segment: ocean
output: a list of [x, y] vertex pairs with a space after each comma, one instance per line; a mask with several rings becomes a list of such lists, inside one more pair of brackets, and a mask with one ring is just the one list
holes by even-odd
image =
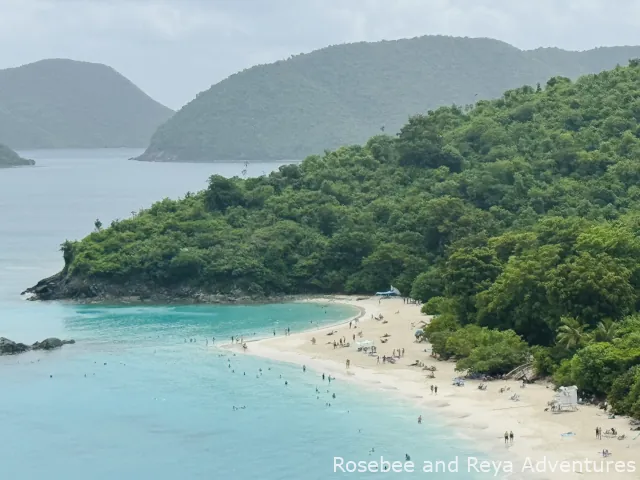
[[[37, 167], [0, 170], [0, 335], [26, 344], [52, 336], [78, 341], [55, 351], [0, 357], [0, 431], [5, 442], [0, 450], [2, 478], [87, 480], [140, 479], [321, 480], [331, 478], [371, 478], [381, 474], [334, 471], [334, 456], [346, 461], [404, 461], [407, 454], [415, 464], [415, 473], [386, 471], [393, 478], [479, 479], [467, 471], [461, 459], [459, 472], [422, 473], [423, 460], [447, 461], [479, 454], [473, 445], [445, 427], [436, 414], [387, 392], [368, 390], [347, 383], [322, 381], [321, 373], [286, 364], [229, 352], [217, 347], [237, 334], [249, 339], [280, 334], [288, 327], [293, 332], [346, 319], [355, 313], [351, 307], [333, 304], [280, 304], [257, 306], [89, 306], [24, 301], [19, 294], [25, 288], [62, 268], [59, 246], [65, 239], [79, 239], [91, 231], [96, 218], [107, 224], [165, 197], [176, 198], [205, 187], [208, 175], [257, 175], [277, 169], [278, 163], [167, 164], [128, 161], [142, 151], [136, 149], [19, 152], [37, 161]], [[415, 420], [422, 413], [423, 425]]]

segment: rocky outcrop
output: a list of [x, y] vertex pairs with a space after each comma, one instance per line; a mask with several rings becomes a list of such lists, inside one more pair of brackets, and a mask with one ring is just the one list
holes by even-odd
[[36, 342], [31, 346], [21, 343], [17, 343], [4, 337], [0, 337], [0, 355], [9, 355], [23, 353], [32, 350], [50, 350], [61, 347], [67, 344], [74, 344], [76, 340], [61, 340], [54, 337], [48, 338], [40, 342]]
[[41, 342], [35, 342], [31, 347], [32, 350], [49, 350], [61, 347], [67, 344], [74, 344], [76, 340], [70, 339], [72, 340], [61, 340], [57, 338], [54, 337], [45, 339]]
[[22, 343], [17, 343], [11, 340], [4, 337], [0, 337], [0, 355], [4, 355], [17, 354], [25, 352], [31, 349], [29, 346]]
[[238, 289], [233, 289], [227, 293], [208, 291], [188, 285], [178, 285], [170, 287], [162, 287], [143, 281], [132, 280], [121, 284], [112, 283], [99, 279], [66, 275], [64, 270], [57, 274], [40, 281], [35, 285], [23, 291], [21, 295], [28, 295], [28, 300], [67, 300], [79, 303], [121, 303], [176, 304], [184, 303], [193, 304], [201, 303], [212, 304], [248, 304], [278, 302], [284, 301], [294, 297], [282, 296], [267, 297], [263, 295], [252, 295]]

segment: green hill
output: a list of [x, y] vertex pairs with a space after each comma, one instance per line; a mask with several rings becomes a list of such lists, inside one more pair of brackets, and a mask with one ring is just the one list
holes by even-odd
[[272, 64], [256, 66], [231, 76], [201, 93], [156, 131], [146, 152], [138, 159], [153, 161], [200, 161], [278, 159], [302, 159], [308, 155], [350, 144], [359, 144], [381, 131], [396, 133], [409, 116], [445, 105], [468, 105], [480, 99], [499, 97], [504, 90], [526, 84], [535, 85], [557, 75], [575, 78], [586, 73], [596, 73], [640, 56], [640, 47], [600, 48], [584, 52], [570, 52], [551, 48], [523, 51], [498, 40], [428, 36], [412, 39], [332, 46]]
[[26, 159], [21, 157], [15, 152], [6, 146], [1, 144], [0, 145], [0, 168], [7, 167], [22, 166], [35, 165], [35, 160]]
[[49, 59], [15, 68], [0, 70], [0, 141], [15, 149], [62, 148], [140, 147], [147, 145], [155, 129], [172, 115], [172, 111], [153, 100], [128, 80], [110, 67], [98, 64], [61, 59]]
[[439, 314], [425, 330], [436, 355], [456, 358], [460, 369], [496, 376], [532, 359], [539, 374], [553, 374], [557, 384], [578, 385], [582, 398], [608, 396], [614, 412], [640, 415], [640, 215], [640, 60], [632, 60], [629, 66], [581, 78], [575, 83], [561, 76], [550, 79], [544, 88], [526, 86], [505, 92], [498, 100], [478, 102], [473, 108], [443, 107], [429, 114], [412, 117], [396, 137], [377, 135], [366, 143], [307, 158], [302, 164], [285, 166], [270, 175], [245, 180], [211, 176], [207, 190], [176, 201], [165, 199], [129, 219], [113, 222], [108, 229], [96, 221], [96, 231], [79, 242], [63, 242], [64, 270], [28, 290], [40, 299], [112, 299], [138, 297], [161, 301], [206, 299], [208, 294], [248, 295], [254, 298], [293, 293], [370, 293], [395, 284], [403, 294], [425, 301], [424, 311]]

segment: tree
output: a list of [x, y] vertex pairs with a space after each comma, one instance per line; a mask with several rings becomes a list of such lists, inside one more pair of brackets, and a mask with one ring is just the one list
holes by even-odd
[[558, 328], [556, 342], [564, 347], [568, 350], [575, 350], [584, 345], [586, 336], [585, 329], [585, 325], [580, 323], [575, 317], [562, 317], [560, 322], [561, 324]]
[[205, 202], [208, 208], [213, 211], [224, 211], [228, 208], [234, 206], [240, 206], [244, 204], [244, 197], [240, 188], [233, 179], [228, 179], [218, 175], [212, 175], [209, 180], [209, 185], [205, 193]]
[[616, 258], [604, 253], [593, 255], [586, 252], [582, 252], [577, 255], [570, 257], [551, 272], [547, 287], [551, 302], [558, 310], [581, 319], [585, 323], [595, 325], [599, 319], [607, 317], [618, 319], [631, 312], [636, 302], [636, 293], [631, 283], [631, 270]]
[[516, 333], [511, 330], [497, 332], [487, 337], [489, 341], [474, 348], [470, 351], [468, 356], [457, 361], [456, 365], [456, 369], [462, 371], [467, 370], [471, 373], [479, 373], [491, 375], [496, 375], [505, 374], [530, 360], [530, 353], [527, 344]]
[[410, 297], [425, 302], [430, 301], [433, 297], [438, 297], [442, 294], [443, 284], [441, 277], [441, 273], [436, 268], [432, 267], [426, 271], [418, 275], [414, 281], [411, 290]]
[[618, 327], [616, 323], [614, 323], [612, 319], [607, 318], [598, 323], [594, 332], [594, 340], [597, 342], [607, 342], [612, 343], [617, 337], [617, 333]]
[[640, 363], [640, 349], [630, 350], [624, 350], [608, 343], [593, 343], [578, 351], [568, 363], [571, 381], [587, 394], [593, 394], [599, 396], [604, 396], [609, 392], [616, 379], [631, 367]]
[[94, 223], [94, 227], [97, 232], [98, 230], [98, 232], [102, 230], [102, 226], [103, 226], [102, 222], [98, 219], [96, 219]]

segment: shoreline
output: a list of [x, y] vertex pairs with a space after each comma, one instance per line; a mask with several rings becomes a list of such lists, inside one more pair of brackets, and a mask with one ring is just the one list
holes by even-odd
[[[459, 376], [452, 362], [438, 360], [430, 356], [430, 343], [415, 343], [414, 332], [431, 317], [421, 315], [419, 305], [405, 303], [399, 298], [382, 299], [341, 296], [323, 296], [298, 300], [304, 302], [338, 302], [360, 308], [360, 313], [340, 323], [298, 333], [255, 340], [247, 343], [247, 354], [306, 367], [319, 374], [324, 373], [360, 386], [397, 395], [414, 403], [426, 423], [435, 416], [441, 427], [452, 429], [452, 433], [473, 443], [475, 448], [493, 458], [520, 465], [528, 458], [535, 462], [544, 459], [549, 462], [617, 462], [640, 462], [640, 432], [631, 431], [627, 417], [609, 419], [596, 406], [580, 405], [578, 411], [555, 414], [543, 411], [554, 394], [553, 387], [543, 383], [528, 384], [524, 389], [516, 380], [498, 380], [486, 382], [489, 387], [484, 391], [477, 389], [480, 381], [466, 380], [463, 387], [452, 386], [452, 379]], [[597, 479], [612, 475], [617, 479], [639, 478], [629, 470], [619, 473], [614, 469], [608, 473], [563, 471], [556, 469], [542, 473], [521, 473], [515, 466], [510, 478], [546, 478], [550, 479], [583, 478]], [[356, 351], [352, 335], [360, 330], [364, 334], [355, 340], [372, 340], [378, 349], [378, 354], [390, 356], [393, 349], [405, 348], [405, 356], [392, 364], [377, 363], [377, 358]], [[612, 438], [595, 439], [595, 429], [598, 425], [605, 431], [612, 427], [627, 437], [623, 440]], [[436, 368], [435, 378], [424, 378], [427, 371], [408, 365], [416, 360]], [[504, 431], [514, 431], [514, 444], [505, 448], [502, 438]], [[346, 337], [351, 346], [333, 349], [333, 338]], [[243, 352], [241, 345], [229, 345], [222, 348]], [[613, 454], [605, 460], [599, 453], [607, 449]], [[438, 385], [438, 395], [431, 394], [430, 385]], [[379, 337], [390, 334], [388, 343], [382, 344]], [[520, 401], [509, 400], [514, 393], [520, 396]], [[372, 320], [380, 314], [384, 315], [384, 321]], [[347, 359], [351, 362], [350, 369], [344, 365]], [[356, 317], [355, 328], [348, 327]], [[314, 336], [317, 344], [310, 344]], [[500, 394], [501, 388], [510, 389]]]

